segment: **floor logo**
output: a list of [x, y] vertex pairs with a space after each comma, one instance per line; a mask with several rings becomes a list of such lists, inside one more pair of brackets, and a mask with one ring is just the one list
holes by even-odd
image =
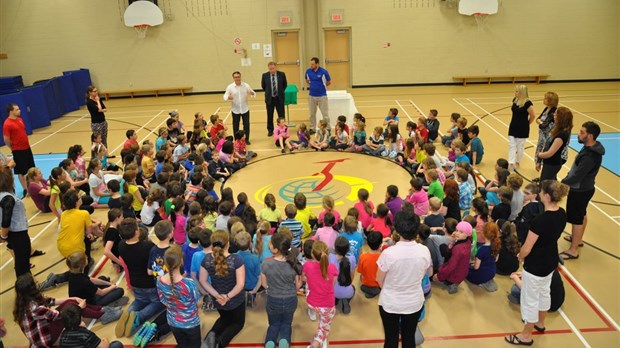
[[322, 204], [322, 200], [324, 196], [331, 196], [338, 205], [344, 204], [346, 201], [353, 202], [357, 201], [357, 193], [359, 189], [364, 188], [372, 193], [373, 183], [365, 179], [355, 176], [336, 174], [338, 165], [350, 159], [351, 158], [341, 158], [336, 159], [314, 162], [307, 166], [308, 169], [314, 167], [318, 169], [324, 166], [321, 170], [317, 172], [311, 169], [314, 173], [307, 176], [301, 176], [274, 182], [262, 187], [256, 191], [254, 199], [259, 202], [263, 202], [264, 198], [267, 193], [271, 193], [275, 195], [278, 200], [283, 200], [286, 204], [290, 203], [294, 203], [294, 195], [300, 192], [306, 196], [307, 200], [307, 206], [310, 208], [320, 208]]

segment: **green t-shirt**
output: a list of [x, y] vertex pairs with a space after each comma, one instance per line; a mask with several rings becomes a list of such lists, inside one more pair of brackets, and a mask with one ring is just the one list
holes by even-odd
[[443, 201], [444, 197], [444, 193], [443, 188], [441, 184], [437, 178], [436, 180], [435, 180], [429, 185], [428, 192], [429, 195], [436, 197]]

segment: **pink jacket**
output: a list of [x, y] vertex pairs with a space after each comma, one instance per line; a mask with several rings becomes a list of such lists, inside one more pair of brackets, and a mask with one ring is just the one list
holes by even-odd
[[288, 127], [286, 126], [283, 128], [282, 128], [278, 126], [276, 128], [275, 126], [273, 137], [274, 137], [274, 141], [278, 141], [280, 137], [289, 138], [290, 136]]

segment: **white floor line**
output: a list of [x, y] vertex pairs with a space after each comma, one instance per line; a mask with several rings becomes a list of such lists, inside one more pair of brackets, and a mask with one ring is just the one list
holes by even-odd
[[395, 101], [397, 104], [409, 119], [410, 121], [415, 122], [413, 119], [408, 113], [398, 100], [395, 100]]
[[[146, 125], [147, 125], [151, 122], [156, 118], [160, 116], [165, 110], [160, 110], [159, 113], [154, 116], [137, 130], [136, 129], [136, 133], [137, 133], [143, 129], [144, 129]], [[123, 146], [124, 142], [123, 142], [120, 144], [112, 150], [109, 151], [109, 153], [113, 153]], [[158, 125], [155, 129], [156, 129], [160, 126]], [[163, 122], [159, 124], [161, 125]], [[150, 131], [149, 134], [151, 133]]]
[[222, 122], [224, 125], [226, 121], [231, 114], [231, 111], [229, 111], [226, 115]]
[[[469, 99], [470, 98], [465, 98], [470, 102], [481, 110], [485, 113], [504, 125], [508, 130], [509, 126], [505, 122], [498, 118], [490, 112], [485, 109]], [[615, 198], [615, 197], [611, 195], [601, 188], [595, 184], [596, 189], [612, 200], [617, 204], [620, 204], [620, 201]], [[528, 139], [527, 142], [535, 148], [537, 144], [532, 141]], [[563, 165], [562, 167], [567, 170], [570, 170], [570, 167]], [[535, 159], [526, 153], [525, 154], [526, 156], [533, 160]], [[503, 135], [501, 135], [507, 142], [509, 140]], [[476, 117], [480, 119], [477, 115], [473, 115]], [[593, 205], [595, 203], [590, 203]], [[494, 129], [494, 131], [498, 131]]]
[[[38, 237], [42, 235], [42, 233], [46, 231], [49, 227], [57, 221], [57, 219], [55, 216], [54, 219], [47, 224], [36, 236], [31, 239], [31, 243], [35, 241]], [[14, 260], [11, 256], [11, 258], [5, 262], [1, 267], [0, 265], [0, 272]]]
[[[576, 97], [594, 97], [605, 96], [620, 97], [620, 94], [576, 94], [572, 95], [568, 94], [566, 95], [562, 95], [561, 97], [562, 99]], [[506, 100], [511, 99], [513, 98], [506, 98], [505, 93], [503, 96], [491, 97], [475, 97], [475, 99], [508, 99]], [[542, 99], [543, 95], [540, 95], [538, 99]], [[499, 93], [504, 93], [502, 92], [496, 92]], [[531, 95], [531, 97], [535, 97], [533, 96]]]
[[[616, 132], [620, 132], [620, 128], [615, 127], [611, 125], [600, 120], [594, 118], [586, 114], [581, 112], [573, 107], [568, 106], [566, 103], [563, 102], [559, 104], [559, 105], [567, 107], [573, 111], [589, 119], [606, 126], [616, 131]], [[568, 101], [571, 102], [573, 101]]]
[[574, 283], [582, 292], [592, 303], [600, 312], [612, 325], [617, 331], [620, 331], [620, 326], [605, 310], [583, 286], [570, 272], [564, 265], [560, 265], [561, 270], [563, 271], [564, 275], [570, 278]]
[[53, 136], [64, 129], [69, 127], [75, 123], [79, 122], [87, 116], [89, 116], [89, 114], [88, 113], [83, 115], [77, 119], [63, 127], [49, 134], [45, 137], [32, 144], [31, 145], [30, 147], [32, 148], [45, 140]]
[[574, 334], [577, 336], [584, 346], [584, 347], [591, 348], [591, 347], [579, 330], [578, 330], [562, 309], [559, 309], [558, 311], [562, 317], [569, 326]]
[[[508, 143], [508, 138], [503, 134], [498, 131], [494, 128], [489, 125], [485, 120], [481, 118], [475, 113], [459, 102], [457, 98], [453, 98], [453, 101], [458, 104], [467, 111], [473, 116], [477, 118], [478, 120], [486, 125]], [[590, 204], [606, 216], [617, 225], [620, 225], [620, 222], [612, 218], [608, 213], [603, 210], [597, 205], [594, 203], [590, 202]], [[534, 161], [533, 157], [526, 153], [523, 154]], [[497, 120], [504, 123], [491, 114], [488, 114], [493, 117]], [[480, 106], [477, 106], [483, 110]]]

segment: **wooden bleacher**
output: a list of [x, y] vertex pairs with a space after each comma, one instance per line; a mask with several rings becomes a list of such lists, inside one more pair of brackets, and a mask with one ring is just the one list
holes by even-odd
[[477, 80], [481, 80], [486, 81], [489, 85], [493, 80], [498, 81], [512, 81], [512, 83], [519, 82], [524, 81], [522, 82], [534, 80], [536, 84], [540, 84], [541, 79], [546, 79], [551, 75], [545, 74], [516, 74], [514, 75], [487, 75], [485, 76], [481, 75], [463, 76], [453, 77], [454, 80], [459, 80], [463, 81], [463, 86], [466, 86], [468, 81]]
[[128, 96], [132, 98], [137, 95], [153, 95], [153, 94], [157, 97], [161, 94], [169, 94], [180, 93], [182, 97], [185, 95], [185, 91], [193, 90], [193, 86], [187, 87], [174, 87], [156, 88], [142, 89], [128, 90], [112, 91], [108, 91], [102, 92], [102, 93], [107, 101], [111, 96]]

